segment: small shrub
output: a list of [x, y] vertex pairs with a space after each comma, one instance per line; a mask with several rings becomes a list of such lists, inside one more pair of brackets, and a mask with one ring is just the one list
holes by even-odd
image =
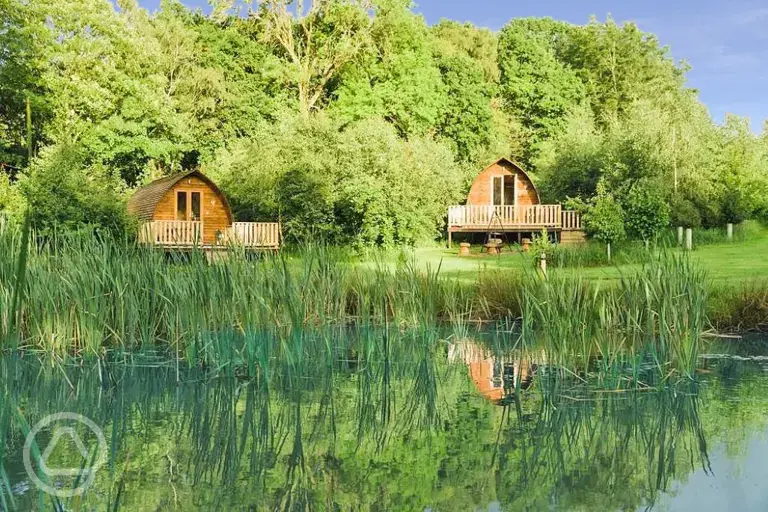
[[693, 202], [687, 199], [677, 198], [672, 201], [671, 206], [670, 220], [673, 227], [681, 226], [685, 228], [700, 228], [702, 223], [701, 215], [699, 210]]
[[670, 209], [660, 192], [649, 183], [634, 186], [630, 191], [624, 202], [625, 218], [627, 231], [630, 236], [647, 242], [654, 239], [669, 225], [670, 217]]
[[586, 233], [592, 238], [599, 240], [608, 244], [619, 242], [626, 238], [625, 222], [625, 214], [621, 205], [610, 192], [608, 192], [602, 181], [598, 186], [597, 196], [594, 198], [593, 202], [587, 209], [584, 215], [584, 225]]
[[551, 241], [549, 234], [545, 228], [539, 234], [533, 236], [530, 252], [536, 265], [545, 253], [549, 259], [549, 255], [553, 253], [555, 245]]

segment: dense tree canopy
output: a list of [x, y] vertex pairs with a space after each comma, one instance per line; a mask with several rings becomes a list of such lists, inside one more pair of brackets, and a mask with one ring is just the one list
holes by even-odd
[[[532, 172], [548, 201], [580, 198], [585, 205], [594, 202], [599, 182], [625, 214], [628, 235], [644, 238], [651, 232], [638, 228], [673, 222], [709, 226], [768, 214], [768, 149], [765, 136], [755, 136], [746, 120], [730, 116], [722, 126], [715, 124], [693, 90], [685, 87], [686, 64], [674, 62], [658, 40], [630, 23], [590, 20], [584, 27], [550, 19], [513, 19], [499, 32], [446, 20], [430, 27], [407, 0], [264, 0], [238, 10], [231, 1], [217, 0], [210, 16], [184, 7], [179, 0], [163, 0], [157, 13], [148, 13], [133, 0], [0, 1], [0, 209], [15, 217], [30, 204], [40, 224], [125, 226], [122, 203], [134, 186], [191, 166], [217, 177], [243, 219], [284, 219], [289, 236], [298, 240], [319, 234], [339, 242], [363, 245], [413, 243], [439, 236], [447, 206], [461, 200], [472, 177], [489, 161], [504, 155], [518, 160]], [[650, 200], [666, 214], [649, 219]]]

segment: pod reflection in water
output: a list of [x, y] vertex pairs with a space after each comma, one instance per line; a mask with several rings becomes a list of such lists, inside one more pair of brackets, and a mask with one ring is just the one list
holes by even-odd
[[526, 390], [532, 385], [536, 367], [529, 359], [514, 353], [502, 354], [496, 354], [490, 349], [481, 344], [470, 341], [463, 341], [450, 345], [449, 350], [449, 361], [454, 362], [462, 362], [467, 366], [470, 377], [476, 389], [481, 395], [495, 403], [502, 404], [512, 399], [516, 390]]

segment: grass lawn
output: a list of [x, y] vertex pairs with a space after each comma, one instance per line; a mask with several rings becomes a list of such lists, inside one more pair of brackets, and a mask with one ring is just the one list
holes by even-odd
[[[750, 230], [750, 236], [746, 240], [727, 243], [704, 245], [694, 249], [692, 255], [706, 270], [710, 278], [717, 284], [726, 284], [734, 282], [742, 282], [762, 278], [768, 278], [768, 230]], [[441, 273], [450, 276], [473, 280], [481, 269], [520, 271], [526, 267], [531, 268], [532, 264], [530, 258], [508, 248], [500, 256], [490, 256], [480, 253], [480, 247], [473, 247], [471, 257], [458, 257], [458, 244], [451, 250], [440, 248], [419, 248], [414, 250], [415, 255], [420, 263], [434, 266], [441, 264]], [[597, 280], [613, 280], [637, 267], [637, 265], [624, 265], [584, 268], [550, 269], [554, 272], [576, 272]]]

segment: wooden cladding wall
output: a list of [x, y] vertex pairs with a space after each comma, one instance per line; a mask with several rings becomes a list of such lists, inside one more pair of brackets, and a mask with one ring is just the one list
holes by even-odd
[[202, 192], [201, 205], [201, 219], [203, 223], [203, 244], [213, 244], [217, 242], [217, 233], [225, 234], [230, 226], [228, 212], [223, 199], [217, 191], [210, 187], [208, 183], [194, 175], [177, 182], [163, 197], [158, 203], [154, 213], [153, 220], [176, 220], [176, 193], [180, 191], [191, 192]]
[[517, 186], [516, 206], [529, 206], [539, 204], [539, 198], [536, 189], [528, 176], [523, 172], [505, 160], [501, 160], [481, 172], [475, 179], [472, 185], [468, 196], [467, 205], [492, 205], [492, 185], [493, 177], [498, 176], [516, 176]]

